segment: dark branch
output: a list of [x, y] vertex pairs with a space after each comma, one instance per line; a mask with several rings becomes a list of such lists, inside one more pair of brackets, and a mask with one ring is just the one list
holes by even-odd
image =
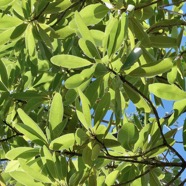
[[35, 17], [30, 21], [34, 21], [39, 19], [40, 17], [44, 12], [49, 5], [50, 3], [49, 1], [46, 5], [37, 16], [33, 16]]
[[154, 168], [156, 168], [152, 166], [152, 167], [141, 174], [137, 176], [132, 179], [122, 183], [113, 185], [114, 186], [122, 186], [126, 184], [128, 184], [134, 181], [139, 178], [140, 178], [148, 173]]

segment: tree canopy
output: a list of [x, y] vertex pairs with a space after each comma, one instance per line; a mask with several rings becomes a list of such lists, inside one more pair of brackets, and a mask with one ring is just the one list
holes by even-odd
[[[182, 174], [186, 167], [185, 157], [174, 148], [177, 143], [175, 137], [178, 132], [177, 120], [186, 110], [186, 46], [181, 44], [186, 34], [184, 29], [186, 22], [182, 8], [185, 1], [151, 0], [29, 0], [0, 0], [0, 7], [0, 163], [0, 185], [33, 186], [51, 185], [72, 186], [82, 185], [95, 186], [125, 185], [136, 186], [184, 185], [186, 180], [181, 179]], [[157, 108], [163, 106], [163, 100], [173, 101], [172, 113], [164, 117], [160, 117]], [[186, 151], [186, 120], [181, 128], [182, 134], [181, 145]], [[132, 103], [136, 108], [136, 113], [130, 115], [125, 111]]]

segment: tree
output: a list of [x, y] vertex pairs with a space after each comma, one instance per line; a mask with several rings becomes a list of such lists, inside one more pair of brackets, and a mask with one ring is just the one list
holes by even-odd
[[[181, 114], [186, 111], [185, 63], [186, 57], [185, 46], [180, 44], [185, 34], [184, 28], [186, 24], [181, 9], [185, 1], [175, 1], [171, 4], [168, 0], [129, 0], [125, 1], [121, 0], [80, 0], [0, 0], [0, 7], [0, 78], [0, 156], [1, 168], [0, 185], [24, 185], [28, 186], [53, 185], [119, 185], [143, 185], [184, 185], [186, 180], [181, 180], [181, 176], [186, 167], [185, 159], [175, 148], [176, 142], [175, 137], [177, 133], [176, 122]], [[174, 101], [172, 114], [161, 119], [157, 110], [157, 106], [163, 106], [162, 100]], [[131, 101], [137, 109], [137, 114], [127, 115], [126, 111]], [[183, 127], [183, 137], [182, 146], [186, 149], [186, 121]], [[165, 133], [164, 127], [169, 127], [169, 131]]]

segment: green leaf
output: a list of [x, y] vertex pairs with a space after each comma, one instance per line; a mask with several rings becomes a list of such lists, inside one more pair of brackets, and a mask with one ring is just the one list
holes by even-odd
[[29, 159], [34, 157], [39, 154], [39, 150], [38, 148], [24, 147], [16, 147], [18, 148], [14, 148], [7, 152], [6, 154], [6, 158], [11, 159], [9, 160], [19, 159], [17, 158]]
[[94, 25], [100, 22], [108, 12], [110, 10], [107, 7], [99, 3], [94, 3], [96, 4], [91, 4], [87, 6], [80, 11], [80, 13], [79, 13], [83, 20], [86, 26], [93, 25]]
[[86, 126], [87, 130], [89, 128], [91, 128], [91, 117], [90, 106], [89, 106], [90, 104], [88, 99], [87, 98], [79, 88], [78, 91], [80, 98], [82, 106], [82, 110], [84, 117], [84, 118], [86, 122]]
[[125, 123], [119, 131], [118, 134], [118, 140], [124, 148], [130, 151], [132, 151], [133, 148], [135, 143], [138, 139], [139, 135], [136, 127], [133, 123]]
[[61, 94], [57, 93], [56, 93], [53, 98], [50, 109], [49, 116], [49, 127], [53, 137], [58, 137], [58, 135], [61, 130], [61, 128], [63, 128], [62, 122], [64, 111], [62, 99]]
[[177, 76], [177, 71], [178, 73], [177, 69], [177, 65], [175, 62], [170, 72], [167, 73], [167, 78], [169, 83], [171, 84], [175, 83]]
[[114, 39], [116, 39], [115, 50], [116, 52], [121, 46], [121, 45], [124, 41], [124, 39], [126, 39], [128, 27], [128, 15], [125, 13], [123, 13], [120, 18], [117, 31], [117, 37]]
[[97, 126], [101, 123], [103, 118], [108, 110], [110, 105], [110, 93], [106, 93], [102, 98], [98, 104], [97, 103], [97, 107], [95, 113], [94, 121], [94, 125]]
[[92, 149], [92, 151], [91, 160], [94, 161], [97, 159], [101, 149], [100, 146], [101, 145], [96, 144]]
[[8, 29], [1, 33], [0, 41], [0, 45], [3, 45], [9, 42], [11, 39], [10, 39], [13, 32], [15, 28], [16, 27], [12, 27]]
[[128, 74], [132, 76], [143, 77], [149, 77], [157, 75], [168, 71], [173, 67], [173, 62], [172, 64], [173, 59], [171, 58], [166, 58], [157, 63], [151, 63], [143, 65], [135, 69]]
[[177, 85], [172, 84], [172, 85], [161, 83], [153, 83], [155, 84], [150, 84], [149, 87], [149, 91], [156, 96], [163, 99], [168, 100], [181, 100], [186, 98], [186, 92], [185, 92], [176, 86]]
[[87, 60], [76, 56], [71, 55], [67, 55], [63, 54], [61, 55], [57, 55], [52, 57], [51, 60], [51, 61], [54, 65], [59, 66], [66, 68], [73, 69], [80, 68], [92, 65], [92, 63], [91, 62]]
[[89, 143], [85, 148], [84, 148], [82, 153], [82, 157], [84, 164], [88, 167], [92, 167], [93, 165], [93, 161], [91, 159], [92, 154], [92, 150], [90, 142]]
[[75, 142], [75, 138], [74, 133], [70, 133], [66, 134], [53, 140], [50, 144], [50, 148], [54, 150], [59, 150], [68, 149], [73, 146]]
[[28, 174], [22, 171], [14, 171], [9, 173], [11, 177], [13, 177], [17, 182], [26, 186], [34, 186], [32, 185], [37, 186], [44, 186], [44, 184], [34, 181], [34, 179]]
[[4, 31], [9, 28], [14, 27], [22, 23], [23, 21], [14, 16], [9, 17], [11, 16], [9, 15], [3, 15], [3, 17], [1, 17], [0, 22], [0, 30]]
[[47, 147], [45, 146], [44, 145], [42, 150], [43, 150], [42, 154], [43, 152], [42, 156], [43, 156], [42, 158], [43, 164], [46, 164], [46, 166], [49, 172], [53, 178], [57, 178], [57, 168], [55, 164], [57, 162], [55, 162], [53, 157], [51, 153]]
[[176, 47], [177, 45], [177, 40], [178, 39], [165, 36], [161, 36], [161, 35], [159, 36], [151, 36], [149, 37], [151, 42], [151, 46], [153, 47], [160, 48], [167, 48]]
[[84, 40], [88, 40], [89, 41], [94, 45], [95, 45], [95, 42], [91, 34], [91, 33], [83, 21], [83, 20], [79, 13], [76, 11], [75, 14], [75, 20], [78, 30], [79, 33], [80, 31], [81, 36]]
[[186, 152], [186, 119], [184, 120], [183, 131], [182, 135], [183, 139], [183, 145]]
[[41, 129], [21, 108], [19, 108], [18, 111], [17, 110], [19, 116], [23, 123], [19, 123], [15, 125], [16, 129], [22, 133], [31, 140], [39, 145], [47, 144], [47, 140], [46, 137]]
[[79, 41], [79, 45], [82, 50], [84, 53], [86, 55], [90, 58], [96, 59], [100, 59], [100, 55], [94, 44], [92, 44], [92, 42], [88, 40], [86, 40], [82, 38], [80, 38]]
[[32, 24], [28, 24], [27, 28], [25, 32], [25, 40], [26, 48], [30, 56], [34, 56], [35, 54], [36, 47], [35, 40], [33, 33], [33, 28]]
[[90, 67], [92, 68], [85, 69], [79, 74], [77, 74], [73, 75], [66, 80], [65, 85], [66, 88], [69, 89], [77, 88], [78, 87], [85, 82], [90, 80], [92, 77], [95, 70], [95, 66]]
[[12, 3], [13, 3], [14, 0], [1, 0], [0, 3], [0, 7], [4, 7], [10, 5]]
[[132, 66], [139, 58], [141, 56], [142, 52], [141, 48], [137, 47], [133, 49], [126, 59], [122, 67], [121, 66], [121, 71]]
[[117, 18], [113, 18], [113, 22], [112, 29], [111, 29], [109, 34], [108, 41], [107, 52], [109, 57], [114, 54], [115, 51], [116, 39], [118, 37], [117, 33], [118, 27], [119, 22]]
[[150, 181], [150, 185], [153, 186], [160, 186], [163, 184], [161, 184], [159, 179], [155, 171], [153, 170], [152, 169], [149, 173]]
[[115, 170], [113, 171], [109, 174], [107, 176], [105, 182], [108, 186], [110, 186], [114, 184], [117, 177], [119, 173], [119, 170]]
[[151, 42], [148, 35], [144, 30], [143, 26], [136, 18], [132, 17], [130, 17], [129, 25], [131, 29], [131, 31], [135, 34], [136, 38], [142, 42], [142, 44], [148, 47], [150, 46], [150, 42]]
[[25, 160], [19, 159], [20, 165], [23, 170], [30, 176], [35, 180], [36, 180], [43, 183], [52, 183], [52, 181], [46, 176], [38, 171], [31, 167], [26, 164]]
[[124, 84], [124, 88], [127, 94], [131, 101], [135, 104], [137, 108], [142, 109], [144, 109], [145, 112], [150, 113], [151, 111], [151, 109], [149, 105], [146, 101], [140, 94], [127, 84]]
[[186, 99], [185, 99], [183, 100], [182, 100], [174, 102], [173, 108], [174, 112], [173, 113], [168, 119], [168, 124], [169, 126], [173, 124], [174, 122], [175, 124], [175, 122], [181, 114], [185, 112], [186, 108]]

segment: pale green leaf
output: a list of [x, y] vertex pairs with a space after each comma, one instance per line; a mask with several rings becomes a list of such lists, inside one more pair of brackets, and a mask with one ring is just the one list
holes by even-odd
[[113, 171], [109, 174], [107, 176], [105, 182], [108, 186], [110, 186], [114, 184], [117, 177], [119, 173], [119, 170], [115, 170]]
[[54, 150], [59, 150], [68, 149], [73, 146], [75, 142], [75, 138], [74, 133], [70, 133], [66, 134], [57, 138], [50, 143], [50, 148]]
[[66, 68], [73, 69], [84, 67], [92, 65], [92, 63], [91, 62], [87, 60], [76, 56], [63, 54], [61, 55], [57, 55], [52, 57], [51, 60], [51, 61], [54, 65], [59, 66]]
[[144, 77], [149, 77], [153, 76], [169, 71], [173, 66], [173, 61], [172, 63], [173, 59], [171, 58], [166, 58], [157, 63], [151, 63], [143, 65], [130, 72], [129, 75], [133, 76]]
[[62, 122], [64, 110], [63, 105], [62, 98], [61, 94], [57, 93], [56, 93], [53, 98], [50, 109], [49, 116], [49, 125], [51, 132], [53, 136], [53, 137], [57, 137], [59, 133], [61, 130], [62, 127], [63, 129]]
[[95, 42], [91, 34], [91, 33], [83, 21], [83, 20], [79, 13], [76, 11], [75, 14], [75, 20], [78, 30], [79, 33], [80, 31], [81, 36], [84, 40], [88, 40], [89, 41], [94, 45], [95, 45]]
[[46, 137], [41, 129], [21, 108], [19, 108], [17, 112], [18, 112], [19, 116], [23, 123], [19, 123], [15, 125], [16, 129], [22, 133], [31, 140], [36, 143], [40, 145], [47, 144], [47, 141]]
[[94, 121], [94, 125], [97, 126], [101, 123], [103, 118], [108, 110], [110, 105], [110, 93], [106, 93], [102, 98], [98, 104], [97, 103], [97, 107], [95, 113]]
[[155, 84], [150, 84], [149, 87], [149, 91], [156, 96], [163, 99], [168, 100], [176, 100], [174, 101], [179, 100], [186, 99], [186, 92], [185, 92], [176, 86], [177, 85], [172, 84], [172, 85], [161, 83], [153, 83]]
[[46, 176], [38, 171], [31, 167], [26, 164], [25, 160], [19, 159], [20, 165], [23, 170], [30, 176], [35, 180], [43, 183], [52, 183], [52, 181]]
[[18, 148], [14, 148], [7, 152], [6, 154], [6, 158], [9, 158], [7, 159], [13, 160], [18, 158], [29, 159], [34, 157], [39, 154], [39, 150], [38, 148], [24, 147], [16, 147]]
[[32, 185], [37, 186], [43, 186], [45, 185], [40, 182], [33, 181], [35, 180], [28, 174], [22, 171], [13, 171], [15, 172], [10, 172], [10, 176], [14, 178], [17, 182], [22, 184], [26, 186], [34, 186]]
[[132, 123], [125, 123], [119, 131], [118, 134], [118, 140], [122, 145], [125, 149], [130, 150], [132, 150], [134, 146], [134, 145], [137, 140], [139, 136], [136, 126]]

